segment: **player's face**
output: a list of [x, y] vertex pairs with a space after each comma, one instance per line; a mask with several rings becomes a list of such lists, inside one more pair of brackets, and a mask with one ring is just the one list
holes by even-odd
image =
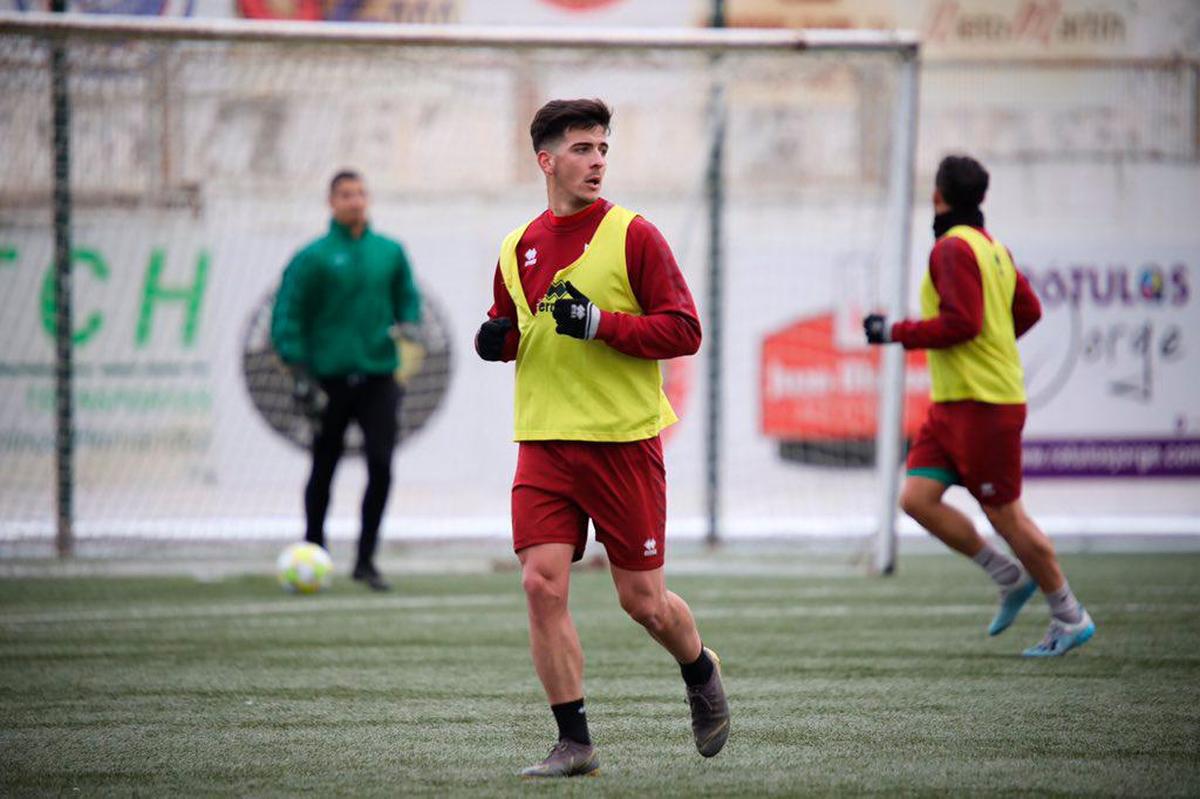
[[579, 210], [594, 202], [600, 197], [603, 178], [605, 173], [608, 148], [607, 135], [602, 127], [594, 127], [589, 129], [571, 129], [565, 133], [562, 141], [549, 152], [549, 157], [543, 162], [543, 168], [551, 182], [553, 192]]
[[935, 188], [933, 192], [932, 199], [933, 207], [935, 215], [944, 213], [952, 209], [948, 204], [946, 204], [941, 194], [939, 189]]
[[366, 223], [367, 203], [367, 195], [364, 183], [360, 180], [348, 179], [342, 179], [331, 191], [329, 200], [333, 216], [336, 221], [344, 226], [353, 228]]

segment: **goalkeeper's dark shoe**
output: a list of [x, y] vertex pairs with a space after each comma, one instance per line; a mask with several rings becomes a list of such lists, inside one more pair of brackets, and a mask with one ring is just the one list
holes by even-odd
[[583, 744], [568, 738], [561, 738], [552, 749], [547, 758], [540, 763], [522, 770], [519, 775], [524, 778], [570, 777], [579, 776], [599, 776], [599, 759], [595, 746]]
[[356, 566], [352, 574], [352, 579], [356, 581], [362, 582], [370, 589], [376, 591], [389, 591], [392, 587], [383, 577], [373, 565], [368, 564]]
[[720, 659], [712, 650], [706, 647], [705, 651], [713, 663], [713, 671], [708, 681], [702, 685], [687, 687], [687, 700], [691, 708], [692, 726], [696, 747], [700, 754], [705, 757], [713, 757], [721, 751], [725, 744], [729, 734], [730, 724], [730, 713], [721, 677]]

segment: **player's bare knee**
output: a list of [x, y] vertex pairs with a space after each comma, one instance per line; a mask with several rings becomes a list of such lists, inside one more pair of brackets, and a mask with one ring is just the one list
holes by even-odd
[[566, 606], [567, 600], [567, 585], [566, 581], [535, 567], [524, 569], [522, 577], [522, 587], [531, 607], [544, 610], [551, 610]]
[[1025, 538], [1025, 526], [1022, 522], [1024, 515], [1019, 506], [1015, 502], [1002, 505], [981, 505], [983, 511], [995, 531], [1011, 543]]
[[631, 596], [622, 596], [620, 601], [622, 607], [632, 620], [651, 631], [655, 631], [663, 628], [666, 622], [666, 604], [663, 597], [646, 594], [639, 594]]

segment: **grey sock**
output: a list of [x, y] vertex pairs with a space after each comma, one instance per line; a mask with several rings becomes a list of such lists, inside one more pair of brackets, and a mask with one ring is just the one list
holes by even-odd
[[996, 583], [1003, 588], [1012, 588], [1019, 583], [1024, 573], [1020, 566], [1016, 561], [995, 548], [985, 541], [983, 548], [971, 559], [976, 563], [981, 566]]
[[1046, 595], [1052, 617], [1067, 624], [1075, 624], [1082, 620], [1082, 607], [1071, 590], [1069, 584], [1065, 581], [1060, 589]]

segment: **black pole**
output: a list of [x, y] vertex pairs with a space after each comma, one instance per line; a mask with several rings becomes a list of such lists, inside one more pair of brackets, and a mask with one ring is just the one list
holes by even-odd
[[[55, 378], [56, 400], [56, 499], [57, 521], [56, 545], [59, 557], [70, 557], [74, 550], [73, 516], [73, 427], [72, 385], [73, 381], [71, 261], [70, 127], [70, 107], [68, 81], [67, 43], [58, 37], [51, 41], [51, 54], [53, 153], [53, 204], [56, 328], [56, 359]], [[51, 10], [56, 13], [66, 12], [66, 0], [53, 0]]]
[[[712, 121], [712, 139], [706, 176], [706, 190], [709, 220], [707, 310], [707, 375], [708, 381], [706, 464], [706, 502], [707, 522], [706, 541], [709, 546], [714, 546], [719, 542], [721, 466], [723, 347], [722, 310], [723, 294], [722, 279], [723, 157], [725, 130], [723, 85], [718, 74], [711, 90], [709, 111]], [[724, 0], [713, 0], [712, 28], [725, 27]]]

